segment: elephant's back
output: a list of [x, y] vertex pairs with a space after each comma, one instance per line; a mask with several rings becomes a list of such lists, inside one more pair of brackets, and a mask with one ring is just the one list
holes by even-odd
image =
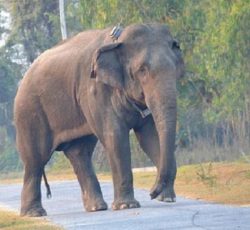
[[93, 53], [98, 45], [95, 45], [102, 42], [105, 38], [106, 34], [106, 30], [89, 30], [91, 31], [82, 32], [69, 39], [60, 43], [54, 47], [45, 51], [34, 61], [24, 76], [19, 87], [21, 91], [22, 90], [26, 91], [28, 90], [41, 95], [46, 86], [50, 88], [52, 84], [54, 89], [62, 89], [62, 84], [68, 84], [69, 86], [69, 81], [74, 81], [74, 77], [75, 79], [79, 73], [79, 66], [83, 63], [84, 65], [89, 67], [88, 65], [92, 58]]
[[87, 46], [94, 41], [98, 39], [104, 40], [107, 34], [107, 31], [111, 30], [109, 29], [103, 29], [101, 30], [89, 30], [81, 32], [70, 38], [62, 41], [47, 51], [45, 52], [57, 52], [55, 53], [61, 52], [67, 50], [73, 50], [77, 49], [79, 51], [83, 49]]

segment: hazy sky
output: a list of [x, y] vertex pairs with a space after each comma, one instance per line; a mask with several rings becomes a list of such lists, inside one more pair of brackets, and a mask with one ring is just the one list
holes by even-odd
[[[6, 29], [10, 27], [11, 19], [10, 15], [9, 13], [5, 11], [1, 11], [0, 14], [0, 23], [1, 27], [7, 28]], [[4, 45], [5, 43], [6, 38], [7, 40], [8, 35], [7, 33], [3, 33], [0, 39], [0, 47]]]

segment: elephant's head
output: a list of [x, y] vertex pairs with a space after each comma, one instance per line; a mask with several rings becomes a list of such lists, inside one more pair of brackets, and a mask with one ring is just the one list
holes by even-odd
[[152, 113], [153, 118], [155, 122], [160, 142], [160, 163], [158, 166], [158, 176], [154, 187], [151, 193], [151, 197], [154, 198], [159, 195], [166, 184], [173, 184], [176, 172], [176, 167], [174, 154], [175, 146], [176, 118], [176, 80], [183, 75], [184, 69], [184, 65], [179, 46], [177, 42], [171, 35], [168, 29], [165, 25], [153, 24], [145, 24], [141, 25], [133, 25], [126, 28], [122, 33], [117, 42], [105, 46], [98, 50], [94, 59], [92, 75], [96, 76], [96, 80], [125, 91], [127, 95], [135, 101], [148, 107]]

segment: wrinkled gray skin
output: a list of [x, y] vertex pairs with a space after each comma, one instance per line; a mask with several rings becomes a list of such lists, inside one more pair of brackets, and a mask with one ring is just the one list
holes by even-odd
[[[44, 168], [55, 150], [62, 150], [70, 161], [76, 174], [81, 187], [84, 206], [87, 211], [107, 210], [107, 205], [103, 199], [101, 190], [91, 162], [92, 153], [98, 138], [107, 151], [112, 171], [114, 188], [114, 201], [111, 207], [115, 210], [140, 207], [139, 203], [134, 197], [131, 167], [131, 154], [129, 144], [129, 131], [133, 128], [142, 148], [157, 167], [158, 171], [157, 178], [150, 194], [152, 199], [158, 197], [161, 201], [171, 202], [175, 201], [174, 182], [176, 174], [176, 163], [174, 154], [176, 125], [176, 81], [183, 73], [184, 65], [178, 45], [174, 40], [166, 26], [157, 24], [143, 24], [126, 27], [117, 42], [113, 42], [109, 35], [112, 29], [96, 30], [83, 32], [45, 52], [33, 63], [23, 79], [16, 96], [14, 112], [17, 135], [17, 146], [24, 164], [25, 171], [21, 202], [21, 215], [36, 216], [47, 215], [41, 203], [41, 179]], [[149, 108], [152, 114], [143, 119], [140, 113], [132, 106], [131, 101], [135, 103], [142, 109]]]

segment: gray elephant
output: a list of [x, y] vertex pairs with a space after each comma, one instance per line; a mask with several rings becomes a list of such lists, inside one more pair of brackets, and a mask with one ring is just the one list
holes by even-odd
[[157, 167], [157, 177], [154, 185], [150, 193], [152, 199], [158, 197], [161, 201], [175, 202], [174, 181], [176, 176], [175, 145], [176, 121], [176, 80], [184, 73], [184, 65], [179, 46], [171, 35], [167, 26], [158, 24], [141, 24], [128, 26], [121, 32], [121, 28], [85, 31], [46, 51], [37, 58], [25, 75], [18, 90], [15, 100], [14, 113], [17, 136], [17, 147], [24, 165], [25, 172], [23, 188], [21, 198], [21, 215], [36, 216], [47, 215], [41, 203], [41, 179], [44, 172], [44, 168], [55, 150], [63, 151], [71, 163], [77, 176], [81, 188], [83, 201], [86, 211], [95, 211], [107, 209], [91, 160], [93, 150], [99, 138], [107, 152], [111, 168], [114, 187], [114, 200], [111, 207], [115, 210], [140, 207], [139, 203], [134, 197], [130, 147], [129, 142], [129, 131], [133, 129], [143, 150]]

